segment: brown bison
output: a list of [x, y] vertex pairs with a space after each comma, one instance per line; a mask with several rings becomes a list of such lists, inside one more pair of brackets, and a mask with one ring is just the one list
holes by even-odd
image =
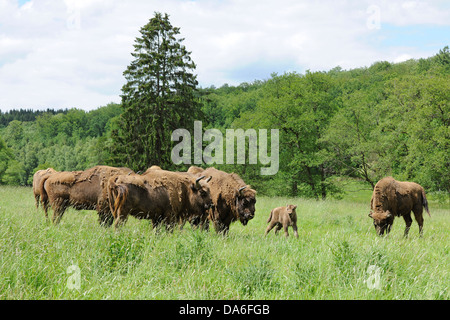
[[289, 237], [288, 228], [290, 225], [293, 229], [295, 238], [298, 238], [297, 224], [296, 205], [287, 205], [284, 207], [278, 207], [272, 210], [270, 214], [269, 218], [267, 222], [269, 224], [265, 232], [265, 237], [276, 225], [275, 234], [283, 227], [286, 237]]
[[47, 202], [53, 209], [53, 215], [52, 219], [53, 223], [58, 224], [67, 208], [72, 207], [78, 210], [97, 210], [100, 224], [107, 226], [111, 225], [113, 221], [113, 217], [110, 211], [107, 196], [106, 184], [109, 177], [120, 174], [132, 173], [132, 170], [127, 168], [117, 168], [106, 166], [96, 166], [85, 171], [57, 172], [43, 179], [40, 184], [41, 200], [47, 217]]
[[205, 176], [195, 177], [189, 174], [168, 171], [159, 169], [151, 168], [142, 175], [119, 176], [110, 178], [108, 189], [110, 196], [110, 200], [111, 210], [115, 218], [115, 226], [117, 227], [125, 222], [129, 214], [138, 218], [151, 219], [154, 226], [158, 226], [163, 221], [168, 229], [172, 229], [175, 224], [184, 222], [194, 218], [202, 219], [207, 213], [212, 204], [208, 183], [210, 179], [204, 181]]
[[[49, 169], [42, 170], [38, 170], [33, 176], [33, 180], [32, 187], [34, 195], [36, 208], [40, 207], [39, 206], [41, 196], [40, 189], [39, 190], [40, 183], [45, 177], [57, 172], [57, 171], [52, 168], [47, 168]], [[47, 217], [47, 212], [45, 212], [45, 213]]]
[[193, 166], [189, 168], [188, 172], [198, 176], [203, 175], [213, 178], [210, 184], [211, 196], [214, 205], [208, 217], [196, 222], [206, 229], [208, 228], [208, 223], [207, 218], [213, 222], [216, 232], [220, 233], [227, 234], [231, 223], [238, 220], [245, 226], [254, 216], [255, 212], [256, 195], [256, 191], [250, 188], [237, 174], [233, 173], [229, 174], [223, 171], [211, 167], [204, 170], [198, 167]]
[[422, 235], [423, 231], [423, 206], [430, 217], [427, 200], [423, 187], [416, 183], [412, 182], [402, 182], [394, 180], [392, 177], [386, 177], [377, 182], [374, 188], [371, 200], [371, 211], [369, 215], [373, 220], [374, 226], [378, 235], [383, 235], [385, 231], [388, 235], [396, 216], [404, 218], [406, 225], [404, 236], [407, 237], [412, 221], [410, 214], [412, 210], [419, 227], [419, 234]]
[[136, 174], [124, 175], [115, 176], [110, 178], [107, 186], [110, 209], [114, 217], [114, 225], [116, 229], [127, 221], [129, 214], [139, 219], [147, 219], [151, 220], [154, 227], [158, 226], [162, 222], [166, 216], [170, 216], [166, 212], [172, 210], [169, 193], [166, 187], [161, 184], [157, 185], [149, 185], [147, 181], [141, 176]]

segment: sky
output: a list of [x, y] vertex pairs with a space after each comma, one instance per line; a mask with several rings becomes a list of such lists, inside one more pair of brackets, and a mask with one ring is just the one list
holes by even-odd
[[406, 60], [431, 57], [450, 42], [450, 0], [425, 1], [361, 0], [270, 0], [81, 0], [0, 0], [0, 109], [4, 111], [21, 108], [36, 110], [50, 108], [73, 108], [92, 110], [112, 102], [120, 103], [121, 89], [125, 82], [123, 72], [132, 60], [133, 43], [142, 28], [156, 12], [168, 13], [172, 24], [179, 28], [183, 42], [197, 66], [196, 73], [200, 87], [219, 87], [226, 83], [230, 85], [269, 79], [273, 73], [316, 71], [327, 71], [337, 66], [345, 70], [368, 66], [377, 61], [401, 62]]

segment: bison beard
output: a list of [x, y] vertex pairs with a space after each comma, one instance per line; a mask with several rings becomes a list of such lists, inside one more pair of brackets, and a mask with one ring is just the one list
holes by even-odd
[[394, 180], [391, 176], [382, 179], [375, 185], [371, 201], [371, 211], [369, 215], [373, 220], [374, 226], [378, 235], [389, 234], [391, 227], [396, 216], [404, 218], [406, 225], [404, 236], [407, 237], [412, 223], [411, 212], [412, 210], [419, 227], [419, 233], [421, 237], [423, 233], [423, 209], [424, 207], [430, 217], [427, 200], [423, 187], [416, 183], [412, 182], [402, 182]]

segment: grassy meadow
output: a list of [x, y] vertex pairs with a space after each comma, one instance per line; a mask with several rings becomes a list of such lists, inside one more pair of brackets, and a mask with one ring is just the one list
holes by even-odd
[[[183, 230], [154, 232], [148, 222], [130, 218], [120, 232], [99, 227], [95, 211], [78, 211], [71, 209], [66, 212], [60, 225], [55, 227], [46, 221], [42, 209], [36, 210], [31, 188], [1, 186], [0, 191], [0, 299], [284, 299], [450, 299], [449, 204], [440, 204], [429, 197], [431, 217], [425, 216], [424, 237], [419, 239], [417, 224], [414, 220], [408, 240], [403, 238], [404, 219], [396, 219], [389, 237], [381, 238], [376, 236], [371, 220], [367, 215], [369, 211], [370, 191], [351, 191], [341, 200], [320, 201], [300, 199], [257, 197], [256, 217], [245, 227], [238, 223], [233, 223], [229, 235], [225, 237], [216, 234], [213, 230], [206, 232], [191, 229], [187, 224]], [[287, 203], [297, 204], [299, 239], [294, 239], [292, 229], [287, 240], [282, 232], [275, 236], [273, 229], [265, 239], [266, 221], [271, 209]], [[80, 282], [74, 280], [77, 274]]]

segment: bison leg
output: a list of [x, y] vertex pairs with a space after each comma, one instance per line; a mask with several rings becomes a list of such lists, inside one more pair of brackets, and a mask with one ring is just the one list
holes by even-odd
[[176, 224], [170, 221], [169, 221], [165, 223], [165, 228], [167, 232], [172, 233], [173, 233]]
[[177, 224], [178, 222], [179, 224], [180, 219], [175, 216], [171, 214], [170, 214], [163, 218], [162, 222], [164, 225], [167, 232], [173, 233], [174, 230]]
[[228, 234], [229, 228], [230, 225], [222, 222], [222, 221], [215, 220], [214, 223], [215, 229], [217, 233], [224, 235]]
[[35, 205], [37, 209], [39, 208], [40, 196], [39, 194], [35, 194]]
[[163, 221], [163, 217], [161, 216], [157, 216], [159, 217], [155, 217], [151, 219], [152, 223], [152, 226], [155, 231], [156, 229], [156, 231], [158, 234], [161, 228], [161, 225]]
[[114, 227], [116, 230], [120, 227], [125, 224], [128, 218], [128, 214], [126, 212], [128, 211], [121, 209], [123, 208], [119, 208], [116, 212], [116, 217], [114, 221]]
[[48, 219], [48, 204], [43, 202], [42, 204], [44, 211], [46, 219]]
[[272, 230], [275, 225], [277, 225], [277, 223], [275, 222], [270, 222], [270, 223], [266, 229], [265, 234], [265, 236]]
[[275, 234], [276, 236], [281, 229], [282, 227], [282, 224], [281, 223], [277, 223], [276, 225]]
[[387, 227], [386, 228], [386, 236], [388, 236], [391, 230], [392, 224], [393, 223], [388, 223]]
[[289, 226], [288, 225], [284, 225], [283, 227], [286, 239], [287, 238], [289, 237], [288, 228]]
[[209, 231], [209, 220], [207, 219], [204, 220], [206, 221], [201, 222], [201, 230], [204, 231]]
[[124, 215], [117, 215], [119, 216], [115, 219], [114, 223], [114, 227], [116, 230], [120, 228], [119, 227], [123, 226], [126, 222], [128, 217]]
[[[199, 216], [189, 219], [189, 221], [193, 229], [201, 228], [200, 229], [200, 230], [205, 231], [209, 231], [209, 221], [207, 217], [198, 217]], [[184, 225], [184, 221], [181, 226], [181, 229]]]
[[41, 204], [44, 210], [45, 216], [47, 220], [48, 218], [48, 206], [49, 208], [48, 200], [45, 200], [41, 199]]
[[423, 223], [424, 219], [423, 218], [423, 209], [422, 205], [418, 205], [413, 208], [414, 215], [417, 222], [419, 226], [419, 235], [422, 236], [423, 234]]
[[297, 239], [299, 237], [298, 234], [297, 224], [295, 222], [292, 227], [293, 227], [294, 235]]
[[52, 221], [54, 225], [58, 225], [60, 222], [65, 211], [68, 206], [69, 202], [68, 199], [61, 198], [57, 198], [49, 201], [53, 209], [53, 212]]
[[407, 238], [408, 236], [409, 230], [411, 226], [412, 222], [412, 219], [410, 213], [406, 213], [408, 214], [403, 215], [403, 217], [405, 221], [406, 226], [404, 234], [404, 237]]
[[108, 211], [102, 211], [98, 213], [98, 220], [100, 225], [104, 227], [110, 227], [114, 222], [114, 218], [112, 214]]
[[53, 213], [52, 220], [54, 225], [58, 225], [60, 222], [65, 211], [65, 206], [58, 206], [54, 208]]

